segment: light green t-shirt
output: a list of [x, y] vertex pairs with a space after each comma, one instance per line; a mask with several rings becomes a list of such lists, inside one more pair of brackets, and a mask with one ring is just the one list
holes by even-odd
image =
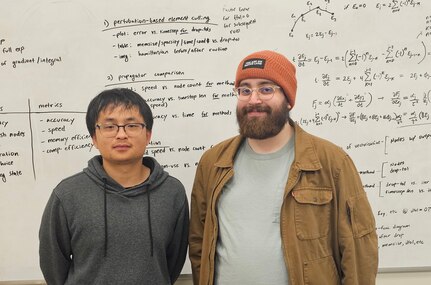
[[219, 233], [216, 252], [215, 285], [236, 285], [240, 284], [255, 285], [284, 285], [288, 284], [288, 275], [284, 261], [280, 230], [280, 213], [285, 188], [290, 168], [294, 158], [294, 140], [293, 136], [284, 147], [275, 153], [267, 154], [257, 154], [251, 149], [246, 140], [240, 148], [235, 158], [234, 167], [234, 177], [226, 184], [220, 197], [217, 206], [219, 221]]

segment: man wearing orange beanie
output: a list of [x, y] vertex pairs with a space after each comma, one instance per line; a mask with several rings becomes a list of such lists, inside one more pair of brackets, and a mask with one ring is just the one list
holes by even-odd
[[197, 169], [191, 197], [191, 218], [189, 238], [189, 251], [192, 267], [194, 284], [236, 285], [240, 284], [291, 285], [317, 284], [328, 285], [374, 285], [377, 272], [378, 258], [375, 221], [358, 173], [350, 157], [340, 147], [307, 133], [290, 118], [289, 113], [295, 104], [297, 87], [295, 66], [284, 56], [272, 51], [261, 51], [249, 55], [240, 62], [237, 70], [234, 90], [237, 96], [237, 118], [240, 134], [218, 144], [203, 154]]

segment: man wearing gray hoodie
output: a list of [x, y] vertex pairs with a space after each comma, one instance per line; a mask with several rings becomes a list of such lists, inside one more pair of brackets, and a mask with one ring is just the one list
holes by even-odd
[[143, 157], [151, 138], [153, 118], [150, 108], [139, 94], [127, 89], [104, 90], [89, 103], [85, 122], [94, 144], [101, 154], [93, 157], [83, 171], [61, 181], [54, 189], [43, 214], [39, 233], [40, 245], [40, 266], [48, 284], [171, 284], [175, 282], [183, 267], [187, 250], [188, 220], [189, 211], [185, 191], [181, 182], [168, 174], [153, 157]]

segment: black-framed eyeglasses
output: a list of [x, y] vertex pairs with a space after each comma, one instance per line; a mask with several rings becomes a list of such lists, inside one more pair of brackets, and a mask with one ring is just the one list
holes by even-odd
[[240, 101], [246, 101], [250, 100], [251, 96], [255, 90], [261, 100], [268, 100], [272, 99], [277, 89], [279, 89], [282, 87], [275, 85], [265, 85], [258, 87], [254, 88], [244, 87], [238, 87], [233, 89], [234, 92]]
[[100, 132], [103, 136], [107, 138], [111, 138], [116, 136], [120, 128], [123, 128], [126, 134], [131, 137], [141, 135], [142, 131], [146, 126], [146, 124], [142, 123], [130, 123], [122, 125], [114, 124], [97, 124], [96, 126], [100, 131]]

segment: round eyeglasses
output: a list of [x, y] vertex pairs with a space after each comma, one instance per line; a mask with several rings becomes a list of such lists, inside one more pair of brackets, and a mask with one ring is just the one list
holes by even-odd
[[112, 124], [97, 124], [96, 126], [100, 131], [100, 132], [104, 137], [108, 138], [112, 138], [116, 136], [120, 128], [123, 128], [126, 134], [131, 137], [140, 135], [142, 132], [142, 130], [147, 126], [143, 123], [130, 123], [122, 125]]
[[272, 85], [266, 85], [254, 88], [244, 87], [238, 87], [233, 89], [234, 92], [238, 99], [242, 101], [249, 101], [254, 91], [256, 91], [258, 96], [261, 100], [268, 100], [272, 99], [276, 91], [276, 90], [281, 88], [280, 86]]

